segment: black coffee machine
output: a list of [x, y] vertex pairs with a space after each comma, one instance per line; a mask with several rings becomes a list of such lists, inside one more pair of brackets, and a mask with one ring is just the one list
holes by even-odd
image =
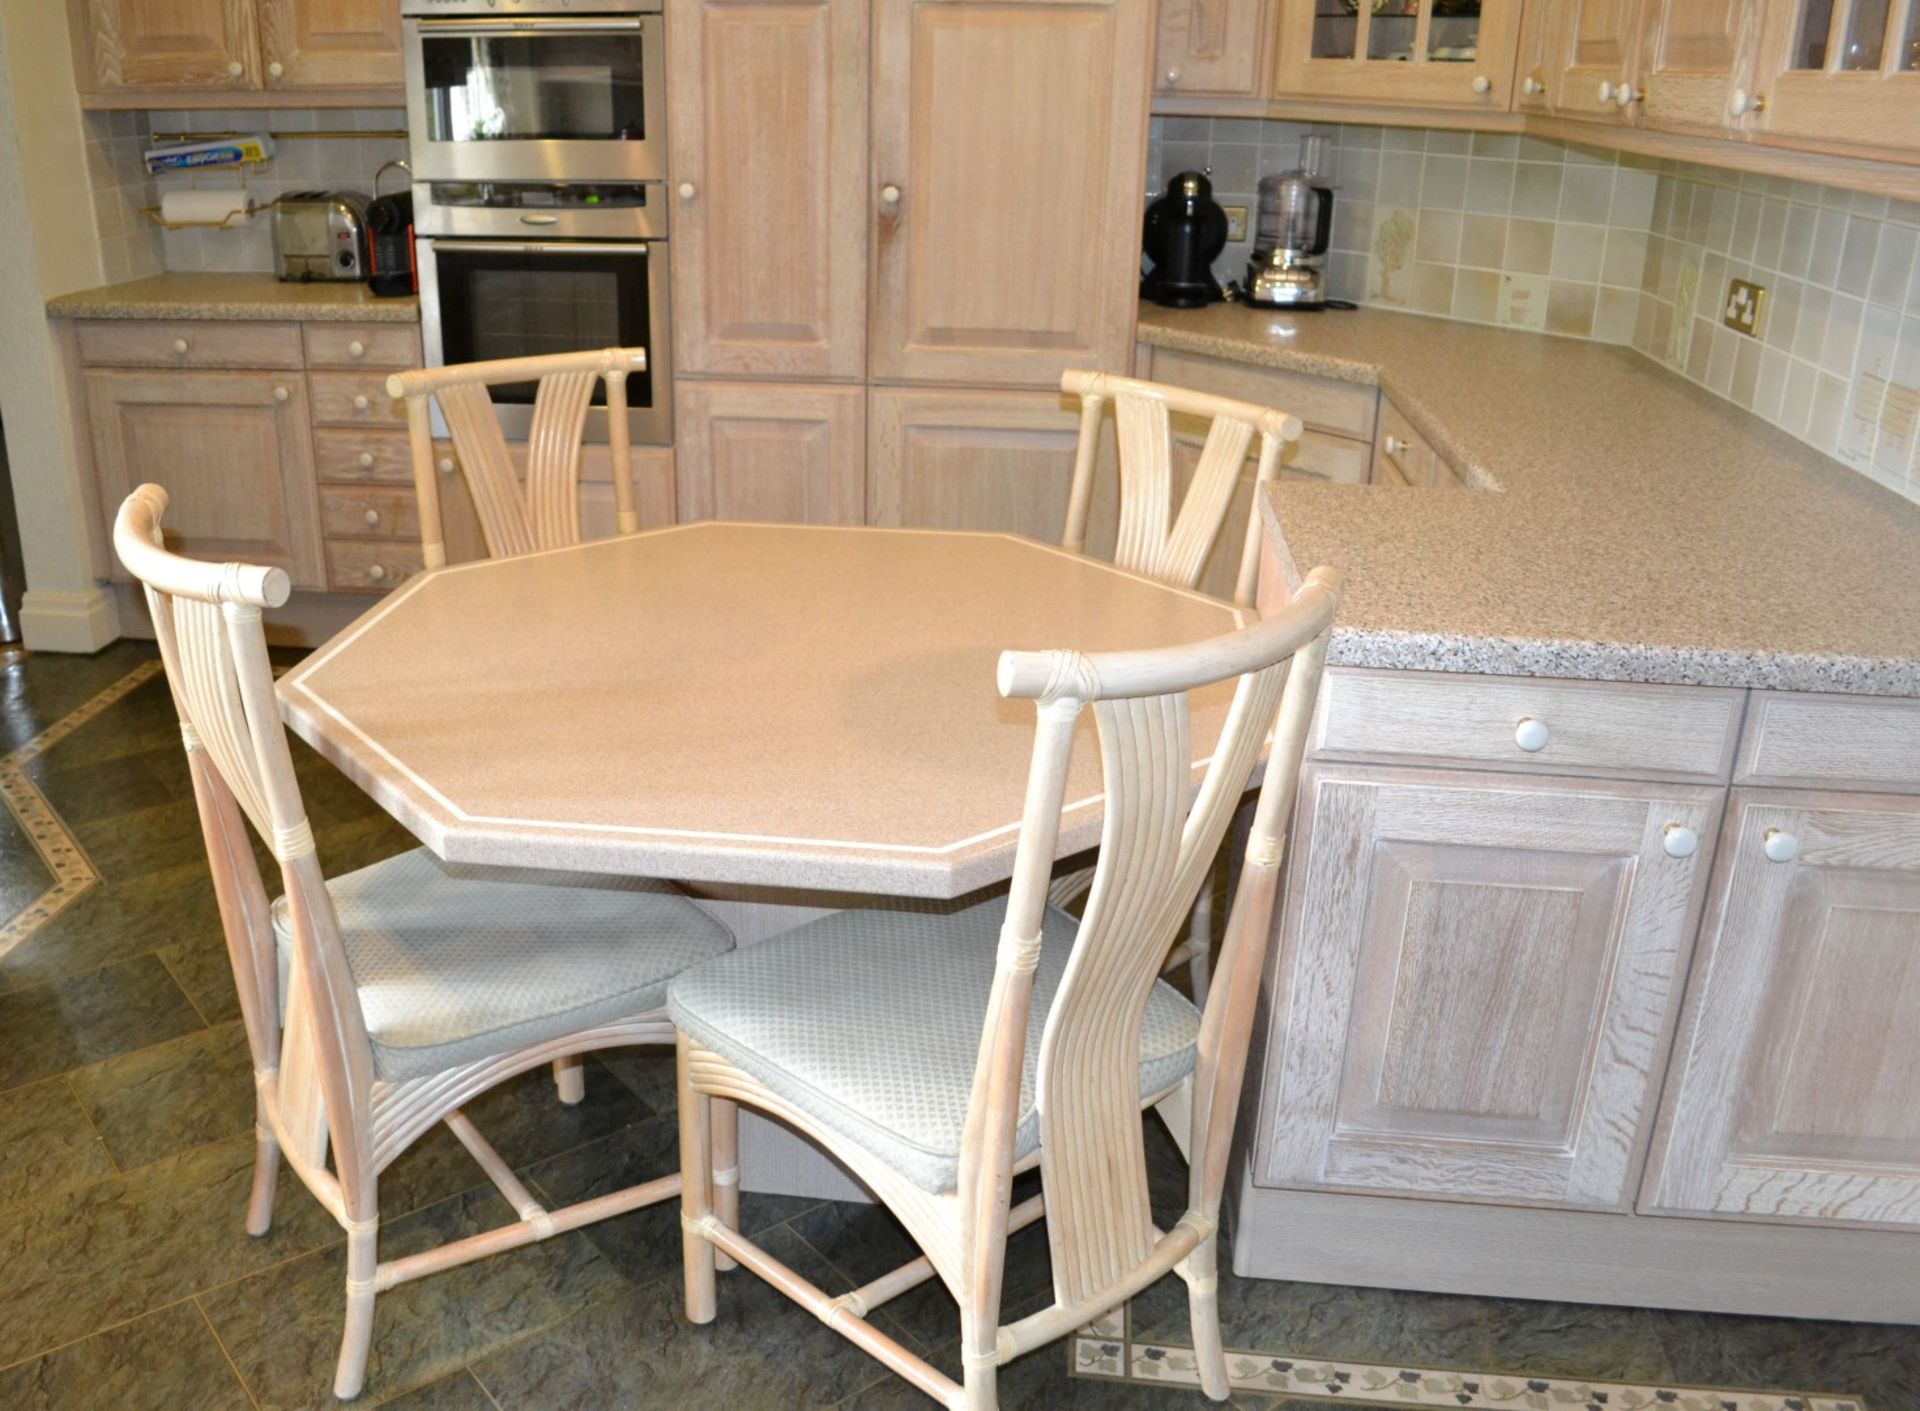
[[1197, 308], [1223, 299], [1222, 289], [1212, 273], [1212, 264], [1227, 244], [1228, 223], [1223, 209], [1213, 200], [1210, 180], [1201, 172], [1182, 172], [1169, 181], [1166, 193], [1147, 207], [1144, 224], [1144, 251], [1151, 265], [1141, 284], [1141, 296], [1158, 304], [1178, 308]]

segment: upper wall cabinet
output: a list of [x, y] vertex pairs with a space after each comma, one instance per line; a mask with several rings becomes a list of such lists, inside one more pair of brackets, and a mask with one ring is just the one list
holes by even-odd
[[697, 0], [673, 8], [668, 28], [671, 165], [676, 183], [673, 249], [677, 370], [684, 373], [857, 380], [864, 376], [869, 192], [867, 177], [868, 33], [866, 0], [820, 0], [778, 4], [757, 0]]
[[154, 106], [178, 106], [191, 97], [250, 106], [271, 105], [280, 91], [304, 103], [324, 102], [328, 92], [346, 95], [334, 101], [358, 101], [381, 90], [397, 89], [402, 81], [398, 0], [68, 0], [80, 92], [129, 105], [145, 100]]
[[1920, 144], [1920, 4], [1896, 4], [1886, 0], [1776, 0], [1768, 7], [1755, 90], [1748, 97], [1744, 119], [1749, 131], [1839, 144], [1912, 149]]
[[1156, 95], [1168, 97], [1196, 96], [1257, 98], [1265, 94], [1267, 75], [1267, 59], [1272, 49], [1270, 5], [1264, 0], [1160, 0], [1154, 88]]
[[399, 86], [403, 81], [399, 8], [393, 0], [260, 0], [261, 52], [267, 88], [285, 88]]
[[1651, 128], [1719, 134], [1751, 107], [1750, 86], [1761, 29], [1761, 9], [1749, 0], [1648, 0], [1649, 16], [1639, 71], [1641, 118]]
[[1548, 78], [1550, 106], [1558, 113], [1629, 123], [1634, 117], [1646, 0], [1562, 0], [1553, 7], [1557, 17], [1551, 42], [1553, 61]]
[[1130, 365], [1135, 305], [1113, 295], [1137, 283], [1153, 7], [1138, 0], [901, 0], [874, 7], [871, 208], [875, 225], [869, 374], [874, 380], [1053, 385], [1070, 366], [1118, 370]]
[[1523, 6], [1514, 0], [1281, 0], [1278, 74], [1274, 91], [1281, 97], [1313, 97], [1367, 103], [1507, 111]]
[[74, 11], [76, 54], [83, 89], [203, 88], [257, 88], [260, 83], [256, 0], [179, 0], [159, 6], [144, 0], [76, 0]]

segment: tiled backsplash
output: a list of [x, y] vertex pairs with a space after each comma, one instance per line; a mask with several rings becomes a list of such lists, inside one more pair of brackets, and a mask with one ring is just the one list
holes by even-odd
[[[406, 140], [371, 136], [363, 138], [281, 138], [271, 161], [258, 165], [165, 175], [152, 179], [145, 204], [154, 205], [167, 190], [194, 187], [222, 189], [244, 186], [257, 204], [266, 204], [287, 191], [334, 187], [371, 195], [375, 173], [387, 161], [406, 156]], [[141, 115], [155, 132], [194, 132], [403, 131], [407, 125], [403, 109], [224, 111], [186, 111]], [[272, 271], [271, 221], [263, 215], [242, 227], [166, 230], [160, 237], [164, 268], [179, 271]], [[403, 188], [405, 175], [390, 172], [381, 189], [394, 192]]]
[[149, 131], [146, 114], [128, 111], [93, 111], [85, 114], [88, 179], [92, 190], [96, 226], [100, 240], [104, 275], [108, 283], [121, 282], [157, 272], [162, 266], [159, 229], [141, 211], [155, 201], [144, 163]]
[[[1324, 138], [1321, 176], [1336, 190], [1328, 289], [1338, 299], [1629, 345], [1914, 500], [1920, 500], [1920, 465], [1914, 460], [1920, 413], [1920, 281], [1911, 273], [1920, 236], [1920, 206], [1722, 169], [1648, 160], [1525, 136], [1164, 116], [1151, 124], [1149, 172], [1155, 196], [1177, 171], [1210, 168], [1220, 204], [1246, 206], [1251, 237], [1259, 178], [1294, 167], [1307, 134]], [[1718, 316], [1733, 277], [1766, 287], [1756, 338], [1722, 327]], [[1251, 238], [1229, 244], [1215, 268], [1222, 282], [1244, 276]]]

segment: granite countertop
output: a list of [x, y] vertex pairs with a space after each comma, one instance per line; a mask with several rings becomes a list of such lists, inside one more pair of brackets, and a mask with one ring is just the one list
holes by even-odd
[[1477, 492], [1284, 482], [1265, 503], [1302, 568], [1323, 562], [1343, 567], [1350, 577], [1329, 660], [1372, 667], [1920, 696], [1920, 508], [1626, 348], [1372, 310], [1283, 315], [1233, 305], [1183, 312], [1142, 305], [1140, 342], [1380, 387]]
[[285, 283], [266, 273], [165, 273], [128, 282], [60, 295], [48, 301], [47, 314], [59, 318], [418, 323], [418, 299], [413, 297], [376, 298], [363, 283]]

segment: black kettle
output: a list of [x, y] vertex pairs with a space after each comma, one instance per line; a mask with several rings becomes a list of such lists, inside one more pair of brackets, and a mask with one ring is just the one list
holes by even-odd
[[1224, 210], [1213, 200], [1210, 180], [1200, 172], [1182, 172], [1171, 179], [1165, 194], [1150, 204], [1145, 213], [1143, 247], [1151, 266], [1141, 283], [1141, 296], [1158, 304], [1178, 308], [1197, 308], [1223, 299], [1222, 289], [1212, 273], [1212, 262], [1221, 254], [1227, 241], [1228, 225]]

